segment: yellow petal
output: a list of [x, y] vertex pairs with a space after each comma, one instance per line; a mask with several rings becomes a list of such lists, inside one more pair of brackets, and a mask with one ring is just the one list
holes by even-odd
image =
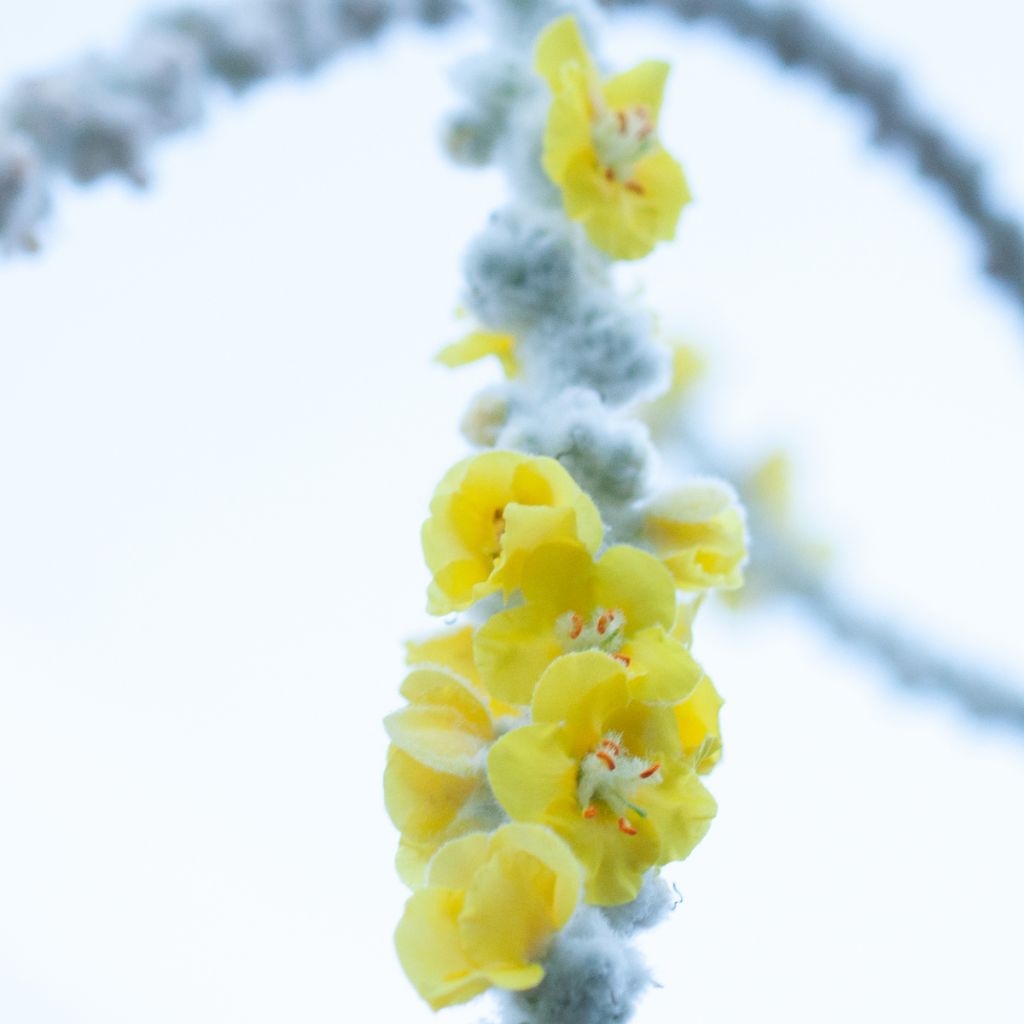
[[675, 704], [686, 699], [704, 676], [702, 668], [682, 644], [665, 633], [661, 626], [655, 626], [630, 637], [620, 652], [629, 659], [629, 675], [630, 691], [636, 700], [654, 703]]
[[607, 731], [621, 734], [623, 745], [634, 756], [642, 758], [650, 762], [679, 758], [682, 753], [677, 724], [672, 708], [645, 704], [638, 701], [632, 701], [627, 706], [612, 713], [606, 723]]
[[575, 807], [578, 760], [563, 749], [560, 728], [555, 725], [531, 725], [514, 729], [502, 736], [490, 750], [487, 761], [487, 774], [495, 798], [514, 821], [544, 822], [553, 806], [563, 804]]
[[592, 136], [590, 107], [582, 76], [567, 81], [565, 89], [552, 100], [542, 145], [542, 165], [545, 172], [555, 184], [564, 185], [568, 169], [578, 160], [595, 158]]
[[413, 705], [392, 713], [384, 718], [385, 728], [393, 744], [421, 763], [437, 771], [467, 777], [479, 774], [481, 758], [487, 744], [487, 740], [464, 729], [463, 720], [451, 709], [420, 706]]
[[[649, 253], [658, 241], [672, 239], [682, 205], [682, 171], [678, 170], [678, 181], [669, 179], [661, 160], [651, 164], [660, 154], [653, 154], [636, 164], [634, 176], [643, 191], [642, 196], [628, 187], [626, 182], [607, 179], [595, 156], [581, 153], [566, 164], [562, 185], [562, 196], [567, 216], [582, 223], [592, 244], [615, 259], [639, 259]], [[665, 177], [670, 189], [664, 195], [653, 189], [661, 181], [643, 180], [642, 174], [655, 171], [658, 179]], [[679, 169], [667, 154], [667, 159]]]
[[532, 704], [533, 721], [539, 723], [565, 723], [569, 751], [579, 757], [586, 753], [602, 736], [608, 716], [630, 702], [625, 668], [611, 656], [595, 650], [564, 655], [553, 662], [538, 682]]
[[486, 863], [477, 870], [467, 888], [464, 906], [459, 922], [460, 936], [463, 946], [480, 966], [520, 967], [530, 960], [542, 958], [546, 951], [546, 945], [555, 929], [550, 908], [554, 900], [555, 875], [543, 862], [517, 849], [493, 850]]
[[646, 108], [650, 114], [652, 121], [656, 121], [660, 112], [665, 85], [670, 69], [667, 63], [659, 61], [646, 61], [630, 70], [613, 77], [603, 85], [602, 90], [606, 104], [614, 110], [640, 106]]
[[490, 850], [490, 838], [485, 832], [476, 832], [447, 842], [435, 855], [429, 866], [427, 880], [429, 885], [453, 888], [463, 888], [476, 871], [486, 863]]
[[476, 659], [480, 667], [481, 677], [488, 692], [503, 701], [524, 706], [530, 703], [535, 685], [548, 665], [563, 652], [554, 635], [550, 619], [544, 611], [528, 605], [524, 605], [494, 614], [478, 631], [475, 638]]
[[574, 16], [567, 15], [552, 22], [538, 38], [535, 57], [535, 68], [547, 81], [553, 92], [558, 93], [562, 87], [564, 70], [575, 68], [596, 78], [596, 73]]
[[491, 837], [491, 845], [494, 850], [513, 848], [523, 850], [543, 863], [554, 873], [556, 880], [551, 907], [551, 918], [556, 928], [561, 928], [571, 917], [578, 900], [581, 878], [578, 864], [570, 848], [550, 829], [540, 826], [513, 822], [498, 829]]
[[584, 869], [586, 902], [597, 905], [617, 905], [635, 899], [641, 887], [644, 873], [657, 862], [660, 848], [659, 838], [649, 823], [638, 816], [630, 816], [636, 835], [626, 835], [619, 828], [617, 815], [601, 806], [595, 818], [585, 819], [578, 813], [559, 818], [556, 828], [577, 855]]
[[400, 692], [410, 703], [451, 710], [463, 720], [466, 730], [479, 737], [489, 738], [493, 730], [491, 719], [481, 694], [465, 679], [442, 668], [417, 668], [407, 675], [400, 688]]
[[400, 840], [398, 849], [395, 856], [395, 867], [400, 880], [411, 889], [418, 889], [424, 887], [427, 866], [436, 849], [432, 843], [415, 841], [403, 836]]
[[746, 555], [746, 531], [742, 513], [732, 490], [716, 481], [698, 481], [662, 496], [649, 506], [645, 528], [658, 554], [672, 573], [678, 586], [685, 589], [697, 590], [715, 587], [731, 589], [742, 586], [742, 565]]
[[545, 973], [544, 969], [540, 964], [530, 963], [522, 966], [501, 969], [488, 967], [481, 972], [494, 985], [512, 991], [522, 991], [536, 987], [543, 980]]
[[637, 163], [631, 180], [643, 189], [643, 196], [633, 192], [633, 215], [644, 223], [648, 232], [658, 241], [674, 239], [676, 225], [682, 209], [692, 198], [683, 170], [677, 161], [663, 149], [659, 149]]
[[473, 683], [479, 683], [478, 673], [473, 658], [473, 626], [466, 626], [458, 629], [434, 635], [421, 641], [407, 641], [406, 646], [406, 662], [410, 665], [420, 665], [431, 664], [444, 666], [463, 678]]
[[648, 812], [648, 820], [657, 831], [660, 842], [658, 863], [662, 865], [686, 858], [706, 834], [717, 811], [717, 804], [694, 772], [668, 765], [663, 768], [665, 779], [660, 785], [642, 788], [637, 795], [637, 803]]
[[501, 332], [478, 330], [443, 348], [436, 356], [437, 361], [448, 367], [460, 367], [492, 355], [497, 357], [506, 376], [510, 378], [517, 376], [519, 371], [518, 361], [515, 354], [516, 340], [513, 335]]
[[701, 591], [685, 597], [678, 602], [675, 621], [669, 634], [689, 650], [692, 645], [693, 637], [693, 624], [705, 596]]
[[703, 774], [711, 770], [721, 757], [721, 740], [719, 716], [723, 701], [710, 680], [705, 676], [686, 700], [674, 709], [681, 741], [687, 755], [700, 755], [696, 766], [698, 771]]
[[433, 770], [393, 745], [389, 748], [384, 777], [384, 788], [386, 808], [395, 826], [414, 841], [423, 841], [436, 836], [449, 827], [478, 785], [479, 781]]
[[588, 550], [577, 541], [545, 544], [535, 549], [524, 563], [521, 582], [522, 593], [527, 601], [543, 610], [550, 617], [556, 617], [567, 610], [585, 611], [594, 607], [594, 563]]
[[511, 504], [505, 507], [504, 518], [505, 528], [502, 540], [501, 553], [494, 565], [491, 581], [503, 590], [506, 596], [519, 587], [526, 558], [539, 546], [552, 540], [572, 541], [577, 535], [577, 522], [575, 512], [572, 508]]
[[395, 933], [396, 949], [404, 970], [419, 994], [435, 1010], [471, 999], [489, 987], [488, 980], [480, 975], [463, 950], [457, 922], [464, 900], [463, 892], [448, 889], [433, 888], [417, 891], [409, 899]]
[[671, 575], [655, 556], [634, 547], [621, 545], [609, 548], [599, 560], [594, 571], [594, 583], [595, 599], [598, 606], [621, 609], [625, 616], [627, 629], [633, 634], [655, 625], [670, 628], [675, 617], [676, 593]]

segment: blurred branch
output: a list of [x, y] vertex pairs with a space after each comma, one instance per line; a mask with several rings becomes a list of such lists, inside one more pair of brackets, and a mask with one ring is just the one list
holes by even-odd
[[980, 241], [984, 272], [1005, 289], [1024, 313], [1024, 228], [991, 198], [980, 158], [914, 103], [895, 70], [866, 56], [820, 19], [795, 4], [761, 4], [750, 0], [607, 0], [623, 8], [644, 5], [663, 8], [687, 22], [707, 22], [721, 28], [739, 40], [760, 49], [784, 67], [805, 71], [836, 93], [859, 102], [874, 121], [873, 143], [882, 148], [902, 149], [910, 155], [920, 175], [938, 187]]
[[27, 77], [16, 83], [0, 105], [0, 251], [34, 250], [38, 245], [39, 228], [51, 208], [51, 177], [57, 172], [82, 185], [110, 176], [120, 176], [139, 186], [147, 184], [149, 152], [161, 138], [201, 125], [209, 96], [226, 88], [238, 94], [271, 77], [312, 73], [348, 48], [371, 41], [392, 21], [402, 19], [433, 26], [447, 21], [458, 11], [458, 0], [241, 0], [227, 5], [183, 5], [143, 18], [121, 54], [91, 55], [52, 72]]
[[1014, 680], [997, 676], [931, 647], [892, 623], [892, 615], [873, 614], [843, 594], [827, 577], [827, 573], [809, 557], [806, 544], [766, 513], [758, 496], [742, 485], [744, 474], [725, 461], [687, 425], [683, 439], [686, 455], [707, 472], [736, 482], [748, 516], [752, 560], [761, 589], [773, 596], [789, 597], [803, 607], [809, 615], [844, 644], [875, 659], [895, 681], [910, 691], [947, 698], [972, 717], [1024, 731], [1024, 685]]

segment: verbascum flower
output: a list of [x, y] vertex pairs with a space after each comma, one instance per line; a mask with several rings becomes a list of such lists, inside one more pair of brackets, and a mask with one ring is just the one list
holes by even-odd
[[480, 329], [472, 332], [461, 339], [443, 348], [436, 357], [437, 361], [446, 366], [454, 368], [470, 364], [492, 355], [498, 359], [506, 378], [512, 379], [519, 375], [520, 368], [516, 353], [516, 340], [514, 335], [505, 333]]
[[598, 549], [603, 533], [601, 518], [594, 504], [556, 460], [509, 451], [490, 451], [459, 462], [443, 477], [430, 504], [431, 514], [422, 529], [423, 550], [433, 578], [428, 591], [428, 610], [435, 615], [464, 609], [479, 599], [500, 590], [507, 598], [519, 585], [523, 562], [528, 554], [544, 543], [559, 540], [581, 543], [589, 552]]
[[566, 655], [554, 661], [538, 682], [531, 705], [532, 724], [509, 731], [496, 742], [488, 756], [488, 776], [496, 799], [513, 820], [547, 825], [565, 839], [584, 869], [586, 901], [600, 905], [615, 905], [635, 899], [647, 869], [685, 858], [705, 834], [717, 808], [682, 749], [677, 721], [672, 707], [649, 705], [632, 698], [625, 668], [607, 653], [590, 651]]
[[404, 969], [418, 992], [434, 1010], [467, 1001], [492, 986], [519, 991], [537, 986], [545, 975], [541, 964], [552, 939], [569, 920], [577, 904], [580, 887], [580, 870], [569, 848], [547, 828], [535, 825], [507, 824], [489, 835], [479, 832], [446, 844], [429, 863], [425, 887], [410, 896], [395, 935], [398, 954]]
[[671, 572], [677, 585], [683, 590], [732, 589], [742, 586], [747, 542], [745, 520], [736, 495], [727, 485], [716, 481], [706, 480], [695, 482], [658, 497], [647, 506], [644, 526], [646, 537]]
[[648, 61], [627, 72], [603, 81], [586, 49], [574, 18], [568, 15], [552, 23], [537, 40], [536, 68], [549, 84], [553, 96], [543, 143], [542, 161], [545, 172], [562, 190], [565, 212], [572, 219], [582, 223], [592, 244], [617, 259], [636, 259], [649, 253], [658, 241], [674, 238], [678, 216], [691, 196], [681, 167], [661, 146], [657, 134], [657, 122], [669, 66], [663, 62]]
[[402, 834], [396, 865], [402, 879], [410, 886], [421, 885], [427, 861], [446, 841], [470, 832], [495, 827], [503, 818], [491, 796], [484, 773], [486, 751], [497, 735], [485, 698], [465, 679], [439, 666], [415, 669], [406, 678], [400, 691], [409, 702], [406, 707], [386, 717], [385, 726], [391, 740], [384, 780], [385, 801], [390, 817]]
[[631, 694], [638, 700], [676, 704], [686, 698], [704, 674], [685, 647], [667, 633], [676, 618], [676, 590], [670, 573], [653, 555], [626, 545], [609, 548], [596, 562], [580, 544], [545, 544], [525, 559], [520, 588], [526, 603], [494, 614], [476, 633], [474, 643], [475, 658], [483, 687], [500, 699], [519, 706], [530, 703], [536, 683], [550, 664], [566, 653], [595, 649], [613, 656], [628, 672]]

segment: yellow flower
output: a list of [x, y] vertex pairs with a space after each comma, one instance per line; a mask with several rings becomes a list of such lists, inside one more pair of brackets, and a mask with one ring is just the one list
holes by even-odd
[[483, 696], [467, 681], [440, 666], [416, 669], [408, 675], [400, 691], [410, 704], [384, 719], [391, 742], [384, 779], [385, 802], [391, 819], [402, 834], [396, 865], [400, 876], [409, 886], [421, 885], [426, 862], [447, 840], [499, 823], [502, 815], [490, 795], [484, 772], [486, 750], [497, 734]]
[[428, 591], [428, 611], [437, 615], [463, 609], [489, 594], [502, 589], [506, 597], [518, 587], [524, 558], [539, 545], [554, 540], [578, 541], [592, 552], [600, 545], [603, 531], [600, 516], [594, 504], [556, 460], [509, 451], [491, 451], [465, 459], [451, 469], [438, 486], [430, 506], [431, 516], [423, 526], [422, 539], [426, 562], [434, 577]]
[[631, 699], [625, 668], [608, 654], [590, 651], [565, 655], [550, 665], [535, 689], [531, 708], [533, 724], [509, 731], [494, 744], [488, 757], [488, 775], [495, 797], [513, 820], [546, 824], [565, 839], [584, 868], [586, 900], [599, 905], [614, 905], [635, 899], [647, 869], [685, 858], [705, 834], [717, 809], [681, 748], [678, 722], [672, 708], [645, 704]]
[[496, 697], [513, 704], [528, 705], [539, 677], [556, 658], [568, 652], [595, 649], [611, 654], [628, 669], [633, 697], [646, 701], [678, 703], [691, 692], [704, 673], [683, 645], [667, 634], [676, 617], [676, 595], [671, 573], [651, 554], [626, 545], [609, 548], [596, 563], [582, 546], [558, 543], [541, 546], [525, 560], [520, 587], [526, 603], [493, 615], [478, 631], [473, 645], [483, 687]]
[[417, 991], [435, 1010], [472, 999], [492, 985], [516, 991], [535, 987], [545, 976], [541, 963], [553, 936], [569, 921], [578, 901], [581, 874], [569, 848], [549, 830], [535, 825], [507, 824], [490, 835], [476, 833], [446, 844], [429, 865], [426, 887], [410, 896], [395, 935], [398, 958]]
[[515, 350], [516, 340], [514, 335], [481, 329], [472, 332], [461, 339], [443, 348], [436, 357], [439, 362], [446, 366], [454, 368], [469, 364], [492, 355], [497, 357], [507, 379], [517, 377], [521, 371]]
[[543, 168], [550, 178], [562, 189], [566, 215], [582, 223], [592, 243], [615, 258], [636, 259], [650, 253], [657, 241], [673, 239], [680, 211], [691, 197], [680, 165], [660, 146], [655, 129], [669, 67], [663, 62], [649, 61], [603, 82], [583, 42], [575, 19], [568, 15], [552, 23], [537, 41], [536, 68], [549, 84], [553, 97], [543, 144]]
[[698, 481], [664, 495], [648, 505], [645, 525], [646, 533], [656, 552], [670, 570], [678, 586], [686, 590], [700, 590], [712, 588], [735, 589], [743, 585], [742, 567], [746, 557], [746, 526], [739, 503], [731, 489], [714, 481]]

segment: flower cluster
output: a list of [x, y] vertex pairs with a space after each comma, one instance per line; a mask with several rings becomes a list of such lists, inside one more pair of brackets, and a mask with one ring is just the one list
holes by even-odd
[[[668, 66], [650, 61], [622, 75], [603, 77], [584, 46], [580, 19], [567, 15], [534, 25], [546, 5], [495, 0], [506, 27], [506, 48], [477, 79], [478, 115], [463, 122], [457, 145], [505, 163], [517, 200], [495, 216], [467, 253], [465, 305], [476, 322], [472, 330], [440, 352], [439, 361], [452, 368], [494, 355], [503, 379], [474, 402], [464, 426], [481, 450], [450, 468], [435, 490], [422, 531], [430, 614], [451, 619], [450, 628], [408, 646], [409, 673], [401, 688], [405, 705], [387, 718], [386, 805], [400, 832], [397, 871], [412, 891], [395, 937], [400, 960], [419, 994], [436, 1010], [491, 989], [512, 993], [514, 1020], [566, 1024], [629, 1018], [637, 994], [649, 979], [641, 959], [624, 941], [632, 931], [654, 924], [668, 904], [659, 869], [687, 857], [707, 832], [717, 808], [703, 780], [720, 758], [719, 695], [691, 651], [692, 621], [704, 592], [740, 586], [746, 547], [744, 519], [732, 490], [718, 481], [660, 482], [647, 429], [637, 417], [644, 401], [669, 386], [670, 352], [652, 336], [648, 316], [620, 299], [609, 276], [611, 260], [639, 258], [672, 234], [688, 193], [682, 171], [657, 140], [657, 121]], [[512, 167], [530, 152], [545, 188], [517, 179]], [[468, 126], [491, 118], [492, 138], [468, 140]], [[534, 40], [526, 65], [512, 48], [532, 27]]]
[[691, 604], [679, 600], [677, 589], [729, 585], [731, 571], [716, 554], [723, 531], [711, 518], [686, 532], [680, 523], [651, 516], [651, 537], [668, 521], [671, 552], [666, 559], [625, 543], [602, 548], [604, 528], [595, 504], [556, 460], [497, 449], [466, 458], [443, 476], [423, 530], [424, 555], [430, 569], [429, 608], [439, 615], [501, 603], [492, 615], [409, 645], [410, 672], [400, 690], [407, 703], [385, 720], [391, 743], [384, 780], [387, 808], [401, 835], [397, 869], [414, 891], [397, 933], [399, 956], [416, 988], [435, 1009], [467, 999], [490, 987], [533, 989], [544, 977], [543, 961], [557, 932], [569, 921], [579, 899], [607, 908], [636, 900], [648, 871], [685, 857], [705, 835], [716, 809], [701, 779], [719, 756], [718, 694], [689, 649]]

